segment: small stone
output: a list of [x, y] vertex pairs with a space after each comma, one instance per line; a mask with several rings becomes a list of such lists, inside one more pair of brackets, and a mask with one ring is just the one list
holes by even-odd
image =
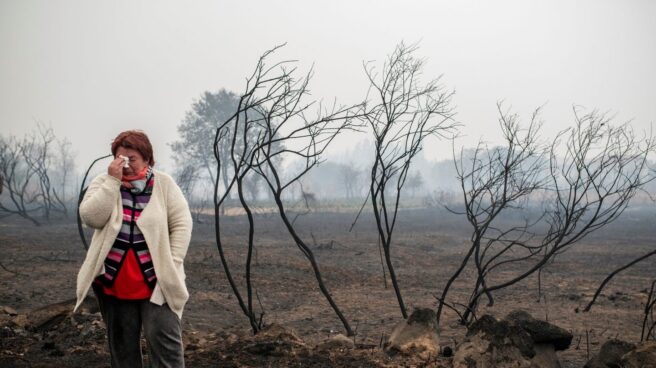
[[10, 315], [10, 316], [14, 316], [18, 315], [17, 311], [13, 308], [9, 306], [4, 306], [2, 309], [4, 313]]

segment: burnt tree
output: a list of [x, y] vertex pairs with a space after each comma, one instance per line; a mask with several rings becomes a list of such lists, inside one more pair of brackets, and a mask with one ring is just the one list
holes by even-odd
[[[506, 147], [489, 150], [479, 150], [466, 169], [463, 164], [457, 165], [465, 203], [465, 213], [472, 228], [472, 244], [460, 267], [448, 283], [443, 295], [468, 262], [472, 261], [476, 276], [470, 297], [462, 312], [463, 323], [469, 323], [481, 297], [485, 296], [492, 306], [494, 291], [513, 285], [540, 270], [555, 257], [593, 232], [611, 223], [621, 215], [633, 197], [651, 178], [647, 165], [647, 156], [655, 147], [651, 137], [637, 137], [628, 124], [613, 126], [611, 118], [595, 111], [583, 114], [574, 107], [575, 126], [560, 132], [548, 147], [544, 161], [534, 114], [528, 129], [520, 130], [515, 116], [501, 112], [502, 127], [506, 140]], [[513, 216], [513, 211], [532, 208], [533, 216]], [[544, 200], [542, 206], [530, 207], [527, 202], [538, 198]], [[504, 277], [501, 272], [511, 268], [513, 272]]]
[[374, 157], [369, 179], [369, 191], [379, 237], [384, 253], [385, 261], [403, 318], [408, 316], [391, 257], [392, 240], [397, 218], [402, 189], [406, 183], [413, 158], [421, 151], [424, 143], [430, 137], [442, 137], [453, 133], [458, 125], [451, 119], [453, 111], [449, 103], [453, 93], [445, 90], [439, 83], [439, 79], [433, 79], [424, 84], [420, 80], [424, 65], [423, 60], [413, 56], [418, 47], [414, 45], [408, 46], [401, 42], [387, 58], [380, 73], [372, 63], [364, 63], [365, 73], [370, 83], [363, 120], [368, 126], [374, 142]]
[[[260, 327], [253, 310], [253, 288], [250, 277], [254, 242], [255, 222], [249, 203], [244, 193], [246, 177], [253, 174], [260, 176], [271, 194], [286, 229], [299, 249], [310, 263], [320, 290], [341, 321], [349, 335], [353, 335], [353, 331], [329, 292], [312, 251], [297, 231], [282, 199], [285, 191], [295, 184], [314, 167], [319, 164], [321, 155], [340, 132], [355, 128], [353, 121], [360, 106], [340, 107], [333, 105], [327, 108], [315, 100], [308, 101], [309, 95], [308, 85], [312, 75], [312, 71], [297, 78], [297, 67], [293, 61], [281, 61], [268, 66], [269, 58], [280, 46], [264, 53], [260, 58], [252, 75], [247, 79], [245, 92], [241, 95], [236, 112], [224, 123], [217, 128], [215, 136], [215, 156], [218, 171], [224, 163], [218, 149], [218, 143], [227, 138], [230, 143], [231, 172], [225, 189], [222, 193], [216, 181], [214, 198], [217, 244], [224, 270], [244, 314], [248, 317], [254, 332], [258, 331]], [[243, 298], [231, 273], [224, 255], [220, 231], [220, 206], [234, 186], [237, 192], [241, 206], [246, 214], [249, 225], [247, 258], [245, 264], [245, 272], [247, 300]], [[282, 178], [282, 159], [300, 160], [303, 164], [299, 171]], [[311, 109], [316, 110], [316, 115], [310, 116]]]

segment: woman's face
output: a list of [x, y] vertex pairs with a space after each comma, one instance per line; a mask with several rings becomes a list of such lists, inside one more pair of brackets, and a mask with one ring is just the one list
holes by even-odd
[[123, 175], [130, 176], [135, 175], [139, 173], [147, 166], [148, 166], [148, 162], [144, 160], [143, 156], [136, 150], [128, 148], [122, 147], [118, 147], [115, 158], [117, 158], [120, 156], [124, 156], [129, 158], [128, 168], [123, 168]]

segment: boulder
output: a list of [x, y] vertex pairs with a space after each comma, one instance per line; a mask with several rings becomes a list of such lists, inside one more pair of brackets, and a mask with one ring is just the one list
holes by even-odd
[[385, 351], [392, 354], [399, 353], [411, 355], [417, 353], [423, 357], [434, 356], [439, 353], [439, 340], [437, 324], [435, 312], [431, 309], [425, 308], [416, 308], [406, 321], [403, 321], [396, 325], [384, 346]]
[[485, 315], [470, 325], [464, 341], [457, 347], [453, 362], [453, 368], [495, 367], [502, 368], [531, 368], [531, 360], [536, 354], [530, 335], [520, 328], [510, 324], [506, 321], [500, 321], [489, 315]]
[[530, 335], [534, 343], [539, 344], [552, 344], [557, 351], [566, 350], [570, 346], [573, 336], [571, 333], [557, 326], [545, 321], [535, 319], [527, 312], [519, 310], [515, 310], [509, 314], [504, 319], [511, 324], [520, 327]]
[[508, 368], [530, 367], [541, 368], [561, 368], [555, 351], [569, 348], [573, 336], [568, 331], [544, 321], [534, 319], [528, 312], [518, 311], [512, 311], [504, 320], [499, 320], [486, 314], [470, 325], [464, 341], [457, 347], [453, 362], [455, 368], [491, 367]]
[[484, 315], [478, 320], [471, 324], [469, 328], [466, 336], [471, 336], [482, 332], [486, 338], [498, 346], [511, 344], [519, 349], [522, 355], [528, 358], [532, 358], [535, 354], [533, 341], [528, 333], [519, 326], [511, 324], [504, 320], [500, 321], [489, 315]]
[[624, 368], [656, 368], [656, 341], [649, 341], [638, 344], [636, 348], [625, 354], [621, 359], [620, 366]]
[[585, 368], [619, 368], [621, 363], [622, 356], [637, 347], [633, 344], [616, 339], [612, 339], [605, 342], [601, 347], [599, 353], [586, 363]]

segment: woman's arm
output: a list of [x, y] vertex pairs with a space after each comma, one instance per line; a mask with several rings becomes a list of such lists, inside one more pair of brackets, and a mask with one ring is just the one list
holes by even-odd
[[169, 234], [172, 258], [177, 263], [182, 263], [186, 255], [191, 237], [193, 223], [191, 214], [186, 200], [181, 190], [171, 177], [170, 180], [169, 190], [167, 192], [167, 211]]
[[80, 216], [83, 222], [88, 226], [97, 229], [103, 228], [108, 221], [117, 203], [120, 192], [121, 181], [113, 176], [107, 175], [100, 175], [91, 182], [80, 205]]

